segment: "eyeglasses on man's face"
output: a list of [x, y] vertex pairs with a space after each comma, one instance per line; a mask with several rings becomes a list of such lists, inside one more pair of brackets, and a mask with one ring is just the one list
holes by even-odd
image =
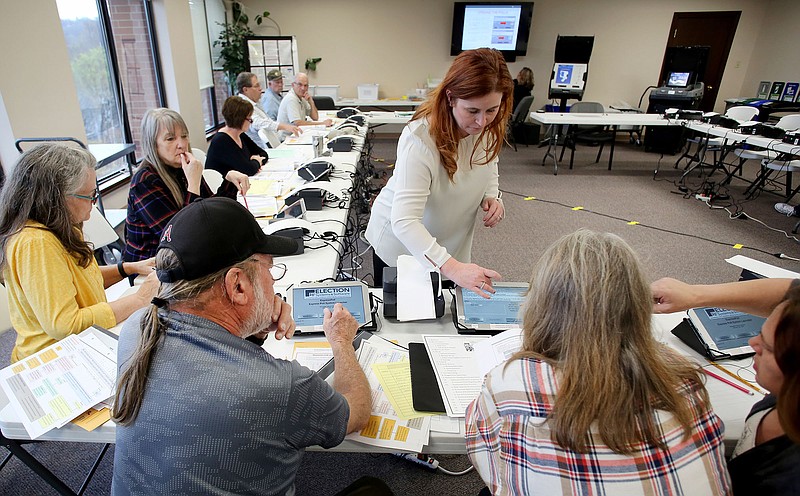
[[99, 190], [95, 189], [91, 196], [82, 195], [76, 194], [70, 194], [69, 196], [90, 201], [92, 204], [96, 204], [100, 195]]
[[246, 117], [245, 120], [252, 124], [253, 122], [253, 118], [251, 117]]
[[284, 277], [287, 271], [286, 265], [282, 263], [276, 264], [271, 264], [269, 268], [270, 273], [274, 281], [278, 281]]

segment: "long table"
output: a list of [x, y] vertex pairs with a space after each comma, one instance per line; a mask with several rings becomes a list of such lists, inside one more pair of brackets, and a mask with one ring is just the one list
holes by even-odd
[[[555, 153], [557, 148], [562, 126], [567, 125], [611, 126], [615, 132], [621, 126], [678, 126], [683, 125], [685, 121], [674, 119], [667, 119], [659, 114], [625, 113], [564, 113], [535, 111], [530, 114], [531, 119], [538, 124], [549, 126], [548, 147], [542, 161], [543, 166], [549, 156], [553, 159], [554, 175], [558, 174], [558, 160]], [[614, 150], [614, 139], [611, 143], [608, 170], [611, 170]]]
[[339, 108], [350, 107], [355, 107], [359, 108], [364, 107], [373, 108], [385, 111], [395, 110], [399, 108], [408, 109], [414, 109], [421, 104], [425, 100], [407, 99], [369, 99], [347, 98], [341, 98], [334, 101], [335, 106]]
[[[745, 418], [753, 404], [762, 398], [761, 394], [748, 395], [713, 378], [708, 378], [706, 385], [715, 411], [725, 424], [725, 445], [731, 450], [742, 433]], [[406, 348], [410, 342], [421, 342], [423, 334], [445, 335], [457, 333], [450, 314], [450, 294], [446, 291], [447, 303], [445, 315], [439, 319], [404, 323], [380, 317], [378, 336], [395, 341]], [[42, 436], [40, 440], [100, 443], [115, 443], [115, 423], [108, 422], [90, 433], [72, 424], [51, 431]], [[653, 330], [655, 338], [667, 344], [679, 353], [702, 365], [708, 363], [669, 332], [685, 316], [682, 312], [673, 314], [653, 316]], [[448, 433], [431, 431], [430, 443], [422, 451], [434, 454], [466, 454], [464, 422], [460, 420], [460, 433]], [[27, 433], [10, 408], [5, 408], [0, 413], [0, 428], [5, 436], [11, 439], [30, 439]], [[360, 452], [393, 452], [394, 450], [369, 446], [346, 439], [341, 445], [325, 451]], [[295, 335], [295, 341], [321, 340], [321, 335]], [[743, 362], [730, 362], [744, 367], [752, 373], [752, 360]], [[270, 336], [264, 347], [269, 350], [272, 345]]]
[[[722, 150], [715, 166], [727, 174], [721, 184], [727, 184], [739, 170], [738, 165], [727, 169], [724, 159], [731, 150], [744, 145], [748, 145], [766, 150], [775, 154], [770, 157], [776, 159], [781, 155], [795, 156], [800, 154], [800, 145], [794, 145], [786, 143], [779, 139], [768, 138], [758, 135], [743, 134], [731, 129], [716, 125], [694, 120], [685, 121], [685, 126], [703, 136], [708, 144], [709, 137], [723, 138]], [[698, 160], [698, 163], [684, 172], [684, 177], [702, 162]]]

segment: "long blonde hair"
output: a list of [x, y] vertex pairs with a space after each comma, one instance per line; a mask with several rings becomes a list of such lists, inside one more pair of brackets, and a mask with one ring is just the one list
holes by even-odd
[[654, 409], [672, 412], [683, 427], [686, 438], [691, 434], [692, 408], [678, 390], [687, 382], [699, 387], [704, 411], [709, 403], [698, 368], [666, 349], [651, 334], [652, 295], [635, 251], [618, 236], [581, 229], [560, 239], [544, 253], [533, 269], [528, 297], [523, 305], [523, 348], [514, 358], [538, 357], [552, 365], [557, 373], [558, 391], [550, 422], [557, 442], [572, 451], [585, 452], [589, 443], [590, 427], [596, 420], [602, 441], [615, 452], [623, 454], [632, 452], [634, 442], [645, 442], [665, 448], [661, 441], [659, 428], [654, 421]]
[[484, 165], [490, 163], [499, 155], [504, 142], [507, 122], [512, 112], [513, 102], [513, 80], [501, 53], [495, 49], [481, 48], [462, 52], [457, 56], [441, 83], [433, 90], [428, 100], [420, 105], [412, 120], [428, 118], [431, 135], [439, 151], [442, 164], [451, 182], [457, 169], [458, 126], [452, 113], [450, 99], [469, 99], [482, 97], [497, 91], [502, 95], [500, 107], [494, 119], [481, 133], [472, 151], [472, 157], [484, 141], [486, 161], [477, 165]]

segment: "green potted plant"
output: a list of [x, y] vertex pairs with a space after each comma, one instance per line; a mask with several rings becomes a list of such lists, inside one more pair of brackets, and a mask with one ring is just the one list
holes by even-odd
[[[231, 4], [232, 21], [227, 23], [219, 23], [223, 28], [218, 39], [212, 45], [221, 47], [219, 59], [228, 79], [228, 83], [231, 90], [231, 94], [235, 94], [235, 79], [238, 74], [247, 70], [247, 65], [245, 37], [256, 35], [249, 26], [249, 18], [238, 1]], [[254, 17], [256, 24], [260, 25], [270, 14], [267, 10]]]

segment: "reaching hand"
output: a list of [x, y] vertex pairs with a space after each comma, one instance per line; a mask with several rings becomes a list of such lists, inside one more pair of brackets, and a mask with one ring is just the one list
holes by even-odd
[[653, 313], [671, 313], [686, 310], [695, 306], [694, 303], [697, 299], [693, 292], [692, 286], [676, 279], [668, 278], [662, 278], [652, 283], [651, 288], [654, 304]]
[[234, 170], [230, 170], [225, 176], [225, 179], [234, 184], [239, 192], [244, 196], [250, 188], [249, 177], [242, 173]]
[[131, 275], [136, 274], [148, 276], [154, 271], [155, 267], [155, 261], [154, 257], [152, 257], [147, 259], [135, 262], [125, 262], [126, 269], [126, 273]]
[[335, 303], [332, 313], [329, 308], [324, 308], [323, 325], [323, 329], [327, 339], [333, 345], [343, 345], [352, 346], [352, 342], [355, 337], [358, 327], [358, 323], [346, 308], [341, 303]]
[[451, 257], [441, 268], [441, 273], [463, 288], [466, 288], [483, 297], [489, 299], [495, 291], [492, 285], [493, 279], [502, 279], [501, 275], [495, 271], [481, 267], [475, 264], [470, 263], [466, 264], [458, 261]]

